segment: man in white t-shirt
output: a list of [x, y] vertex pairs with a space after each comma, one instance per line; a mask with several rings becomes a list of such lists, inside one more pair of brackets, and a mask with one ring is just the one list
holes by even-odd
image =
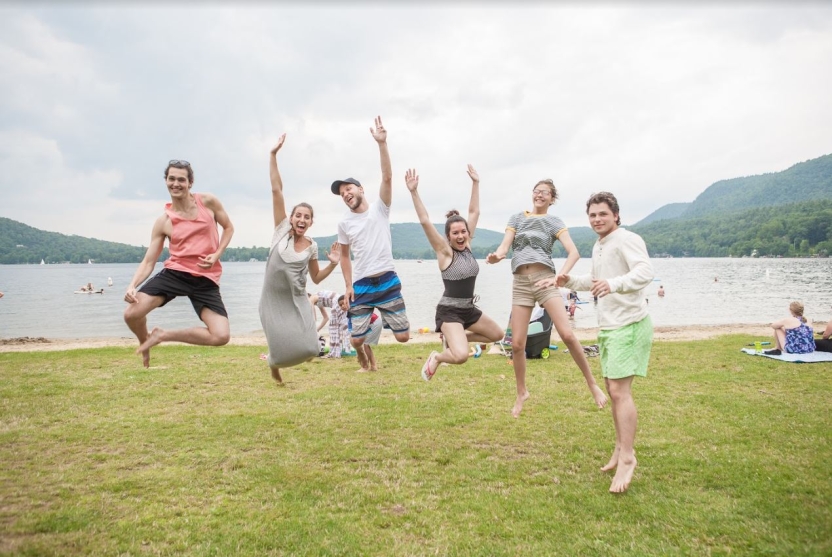
[[[331, 186], [332, 193], [340, 196], [350, 210], [338, 225], [338, 242], [341, 246], [341, 267], [344, 278], [346, 291], [345, 296], [350, 303], [349, 316], [352, 324], [351, 341], [357, 352], [362, 370], [369, 370], [369, 365], [361, 348], [370, 330], [370, 320], [374, 309], [378, 309], [383, 321], [392, 331], [399, 342], [407, 342], [410, 337], [410, 326], [401, 292], [401, 284], [394, 268], [389, 218], [392, 195], [392, 171], [387, 142], [387, 133], [379, 116], [370, 132], [379, 146], [382, 175], [379, 198], [370, 204], [365, 197], [363, 188], [358, 180], [350, 178], [333, 182]], [[350, 259], [350, 250], [354, 257], [354, 261]]]

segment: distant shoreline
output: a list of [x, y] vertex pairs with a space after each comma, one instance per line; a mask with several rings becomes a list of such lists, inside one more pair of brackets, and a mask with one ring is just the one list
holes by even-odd
[[[70, 338], [19, 337], [0, 339], [0, 353], [9, 352], [38, 352], [111, 347], [136, 347], [137, 339], [129, 337]], [[705, 340], [727, 335], [738, 334], [747, 335], [750, 339], [767, 339], [773, 336], [770, 326], [766, 324], [730, 324], [709, 326], [694, 325], [690, 326], [663, 326], [654, 328], [654, 341], [686, 341]], [[256, 334], [233, 336], [228, 344], [235, 346], [255, 346], [266, 347], [265, 335]], [[439, 334], [413, 332], [409, 344], [440, 343]], [[597, 338], [598, 328], [575, 329], [576, 336], [583, 342]], [[380, 344], [396, 344], [391, 333], [385, 331], [381, 339]], [[815, 330], [825, 327], [825, 322], [813, 322]], [[553, 333], [553, 343], [558, 344], [561, 340]]]

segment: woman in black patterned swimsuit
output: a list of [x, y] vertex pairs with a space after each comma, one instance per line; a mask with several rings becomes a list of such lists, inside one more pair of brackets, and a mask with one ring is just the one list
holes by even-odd
[[441, 353], [431, 352], [422, 368], [422, 379], [431, 380], [440, 363], [463, 364], [469, 356], [468, 342], [495, 342], [501, 340], [504, 334], [500, 326], [474, 305], [474, 290], [479, 267], [470, 249], [470, 244], [479, 216], [479, 178], [474, 168], [468, 164], [468, 174], [472, 181], [471, 197], [467, 222], [455, 209], [446, 214], [445, 238], [435, 229], [418, 194], [418, 177], [413, 169], [406, 171], [406, 184], [411, 194], [419, 220], [432, 247], [435, 251], [445, 287], [445, 291], [436, 308], [436, 331], [443, 333], [447, 346]]

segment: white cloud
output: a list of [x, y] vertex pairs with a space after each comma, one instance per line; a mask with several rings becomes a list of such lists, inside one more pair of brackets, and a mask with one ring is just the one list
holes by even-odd
[[[352, 176], [363, 182], [369, 195], [376, 195], [380, 176], [377, 147], [367, 131], [377, 113], [387, 126], [394, 173], [393, 222], [416, 220], [402, 178], [408, 166], [419, 169], [422, 196], [435, 221], [450, 207], [467, 208], [469, 186], [465, 164], [473, 163], [482, 176], [482, 227], [502, 230], [510, 214], [529, 207], [531, 188], [539, 178], [553, 177], [562, 196], [554, 211], [571, 226], [585, 226], [584, 201], [591, 192], [607, 189], [619, 195], [625, 223], [637, 221], [667, 202], [690, 201], [716, 180], [783, 169], [799, 161], [831, 152], [832, 108], [826, 99], [832, 77], [825, 69], [832, 56], [832, 9], [820, 5], [755, 5], [660, 8], [647, 3], [621, 6], [525, 5], [519, 8], [494, 4], [391, 8], [378, 3], [342, 7], [324, 4], [309, 8], [296, 5], [225, 7], [5, 8], [0, 26], [0, 68], [12, 85], [0, 90], [0, 136], [4, 142], [0, 191], [6, 200], [1, 214], [42, 228], [142, 244], [167, 197], [161, 174], [168, 158], [190, 159], [196, 171], [195, 190], [218, 194], [236, 225], [233, 246], [267, 245], [271, 223], [267, 153], [279, 133], [289, 133], [280, 161], [289, 205], [304, 200], [316, 207], [314, 235], [332, 234], [345, 206], [328, 191], [331, 180]], [[93, 199], [61, 197], [62, 204], [31, 210], [46, 191], [91, 190]], [[14, 181], [38, 168], [40, 188], [22, 189]]]

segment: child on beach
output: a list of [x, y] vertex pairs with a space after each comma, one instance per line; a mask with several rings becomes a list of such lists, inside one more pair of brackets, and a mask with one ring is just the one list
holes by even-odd
[[[597, 315], [600, 329], [598, 339], [602, 370], [608, 392], [610, 396], [616, 437], [614, 450], [609, 462], [600, 469], [606, 471], [617, 469], [609, 490], [613, 493], [622, 493], [628, 489], [636, 466], [634, 443], [637, 426], [637, 410], [631, 394], [631, 387], [634, 376], [646, 377], [652, 342], [653, 328], [647, 309], [645, 289], [652, 281], [654, 273], [645, 244], [640, 236], [620, 227], [619, 206], [614, 194], [602, 192], [591, 196], [587, 203], [587, 213], [590, 225], [599, 236], [593, 248], [591, 274], [579, 276], [559, 275], [555, 281], [558, 285], [581, 290], [589, 290], [594, 296], [598, 296]], [[537, 284], [544, 286], [551, 284], [552, 278]]]
[[317, 307], [322, 309], [326, 308], [330, 309], [330, 315], [328, 319], [329, 344], [330, 348], [326, 358], [341, 358], [343, 352], [349, 351], [348, 344], [348, 324], [346, 311], [343, 306], [344, 295], [338, 296], [335, 292], [325, 290], [319, 292], [311, 298], [312, 303]]

